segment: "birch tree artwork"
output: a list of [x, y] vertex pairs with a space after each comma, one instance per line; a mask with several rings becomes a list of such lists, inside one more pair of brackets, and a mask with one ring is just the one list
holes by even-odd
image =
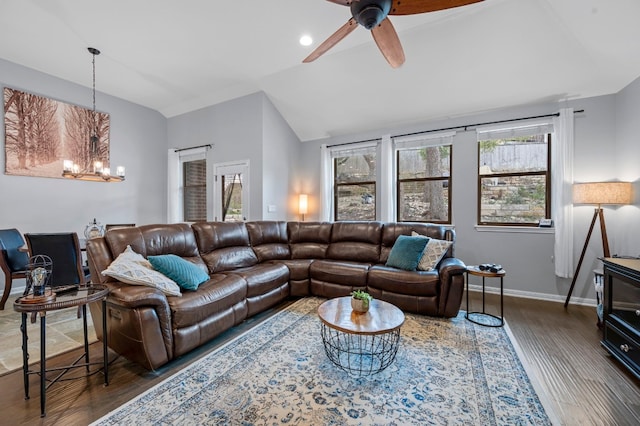
[[4, 96], [5, 152], [5, 174], [14, 175], [62, 178], [63, 160], [71, 160], [80, 166], [81, 171], [90, 172], [96, 161], [101, 161], [104, 167], [109, 167], [109, 137], [110, 123], [109, 114], [98, 112], [88, 109], [18, 90], [5, 87], [3, 92]]

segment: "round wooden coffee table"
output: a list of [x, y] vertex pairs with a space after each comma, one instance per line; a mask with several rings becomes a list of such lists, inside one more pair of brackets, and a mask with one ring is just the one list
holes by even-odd
[[395, 360], [400, 340], [400, 329], [405, 320], [405, 316], [399, 308], [389, 303], [375, 299], [370, 302], [370, 307], [367, 313], [359, 314], [352, 310], [350, 301], [351, 296], [327, 300], [318, 307], [318, 314], [321, 321], [321, 334], [326, 354], [331, 361], [339, 367], [350, 374], [357, 376], [363, 376], [377, 373], [388, 367]]

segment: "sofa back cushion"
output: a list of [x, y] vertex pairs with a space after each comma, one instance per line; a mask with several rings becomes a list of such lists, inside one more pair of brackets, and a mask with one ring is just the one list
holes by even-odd
[[[426, 236], [430, 238], [441, 240], [446, 240], [455, 242], [455, 231], [440, 225], [425, 223], [420, 223], [402, 222], [400, 223], [386, 223], [383, 225], [380, 257], [380, 263], [386, 263], [389, 255], [398, 236], [403, 235], [411, 236], [412, 230], [418, 234]], [[454, 243], [443, 257], [453, 257]]]
[[114, 259], [126, 250], [129, 244], [133, 251], [144, 257], [171, 254], [181, 257], [199, 266], [205, 272], [207, 269], [199, 254], [194, 234], [188, 224], [178, 223], [180, 224], [157, 224], [123, 228], [115, 228], [108, 231], [104, 237]]
[[246, 227], [248, 232], [251, 245], [260, 263], [271, 260], [279, 260], [290, 259], [290, 254], [289, 245], [287, 237], [287, 223], [283, 221], [258, 221], [254, 222], [247, 222]]
[[324, 259], [326, 256], [326, 252], [330, 242], [332, 227], [332, 223], [322, 222], [288, 222], [287, 229], [291, 255], [291, 259]]
[[347, 222], [335, 222], [332, 227], [331, 238], [331, 242], [327, 250], [327, 258], [329, 259], [354, 261], [359, 262], [378, 263], [380, 256], [380, 247], [382, 232], [382, 222], [373, 222], [349, 221]]
[[199, 251], [211, 274], [218, 272], [226, 271], [244, 267], [252, 266], [258, 263], [257, 257], [250, 245], [249, 236], [245, 223], [241, 222], [199, 222], [191, 225], [193, 230]]
[[184, 258], [194, 258], [198, 257], [198, 249], [196, 243], [195, 237], [188, 224], [158, 224], [156, 225], [146, 225], [137, 227], [117, 228], [112, 229], [107, 232], [104, 237], [111, 251], [114, 258], [124, 251], [129, 244], [136, 253], [142, 254], [145, 258], [152, 255], [174, 254]]

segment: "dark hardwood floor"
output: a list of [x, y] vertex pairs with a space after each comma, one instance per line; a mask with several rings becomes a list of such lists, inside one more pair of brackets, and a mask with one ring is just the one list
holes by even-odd
[[[562, 425], [640, 425], [640, 382], [610, 357], [600, 345], [601, 333], [596, 326], [595, 308], [570, 305], [566, 311], [561, 303], [547, 302], [521, 298], [505, 297], [505, 319], [523, 354], [523, 363], [528, 364], [531, 379], [538, 382], [540, 397], [548, 399]], [[24, 400], [22, 373], [17, 371], [0, 376], [0, 424], [84, 425], [96, 420], [235, 336], [271, 315], [271, 311], [259, 315], [217, 338], [209, 344], [154, 372], [150, 372], [111, 352], [110, 384], [105, 388], [102, 374], [98, 372], [89, 376], [54, 384], [47, 393], [47, 417], [40, 419], [38, 376], [31, 376], [31, 399]], [[49, 365], [65, 364], [79, 352], [72, 351], [49, 360]], [[487, 295], [488, 308], [493, 311], [499, 303], [498, 295]], [[479, 300], [478, 294], [471, 293], [472, 308], [477, 311]], [[99, 360], [101, 345], [95, 343], [91, 349]]]

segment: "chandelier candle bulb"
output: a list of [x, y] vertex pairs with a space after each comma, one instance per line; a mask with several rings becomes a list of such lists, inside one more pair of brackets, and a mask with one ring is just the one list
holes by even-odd
[[121, 166], [118, 166], [116, 169], [116, 175], [123, 178], [125, 177], [125, 167]]

